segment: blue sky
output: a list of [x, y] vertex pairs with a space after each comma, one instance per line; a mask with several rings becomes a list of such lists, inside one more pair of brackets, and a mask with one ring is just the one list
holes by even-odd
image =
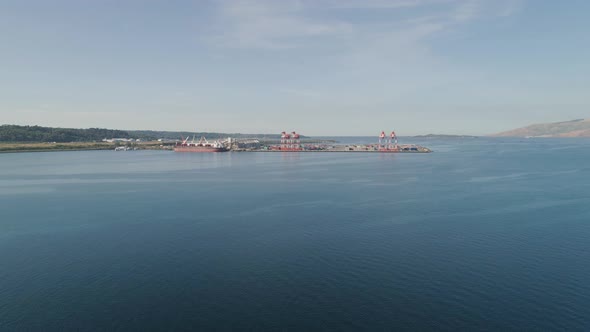
[[267, 133], [296, 130], [307, 135], [369, 135], [394, 129], [401, 135], [437, 133], [482, 135], [534, 123], [586, 118], [590, 112], [590, 0], [253, 0], [249, 1], [55, 0], [51, 1], [1, 0], [0, 5], [0, 123], [51, 125], [64, 127], [177, 130]]

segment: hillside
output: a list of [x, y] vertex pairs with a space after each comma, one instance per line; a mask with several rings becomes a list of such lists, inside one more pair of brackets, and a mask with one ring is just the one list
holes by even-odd
[[228, 137], [237, 138], [245, 138], [256, 137], [260, 138], [264, 137], [269, 138], [277, 138], [281, 136], [277, 134], [251, 134], [229, 133], [205, 132], [190, 132], [184, 131], [180, 132], [174, 131], [163, 131], [141, 130], [127, 130], [130, 136], [134, 138], [139, 138], [143, 140], [170, 139], [172, 140], [176, 139], [180, 139], [182, 137], [190, 137], [194, 136], [198, 138], [202, 136], [206, 137], [208, 139], [224, 139]]
[[5, 125], [0, 125], [0, 142], [56, 142], [60, 143], [67, 142], [88, 142], [101, 141], [106, 138], [127, 138], [140, 139], [144, 141], [163, 139], [180, 139], [181, 137], [192, 136], [200, 137], [204, 136], [209, 139], [225, 138], [230, 136], [235, 138], [250, 137], [257, 137], [278, 138], [279, 135], [220, 133], [194, 132], [155, 131], [143, 130], [118, 130], [95, 128], [84, 129], [60, 128], [33, 126]]
[[0, 142], [83, 142], [100, 141], [104, 138], [119, 137], [128, 137], [128, 133], [124, 131], [94, 128], [86, 129], [54, 128], [49, 127], [31, 126], [5, 125], [0, 125]]
[[590, 137], [590, 119], [579, 119], [570, 121], [553, 123], [536, 124], [525, 127], [499, 133], [491, 136], [506, 137], [525, 137], [529, 136], [534, 137]]

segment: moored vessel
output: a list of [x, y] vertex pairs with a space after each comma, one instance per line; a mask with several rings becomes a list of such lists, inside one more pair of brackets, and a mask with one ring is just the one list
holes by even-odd
[[174, 152], [225, 152], [229, 150], [225, 145], [218, 141], [210, 142], [203, 137], [197, 142], [194, 141], [194, 136], [191, 142], [188, 141], [188, 137], [181, 142], [176, 143], [174, 147]]

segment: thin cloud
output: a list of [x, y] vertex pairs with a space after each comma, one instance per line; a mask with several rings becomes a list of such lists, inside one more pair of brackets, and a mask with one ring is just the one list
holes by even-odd
[[471, 20], [479, 16], [479, 15], [482, 10], [484, 1], [480, 0], [472, 0], [470, 1], [466, 1], [457, 6], [451, 15], [452, 20], [458, 22], [463, 22]]
[[[218, 2], [217, 32], [213, 39], [216, 46], [227, 47], [270, 49], [303, 48], [312, 44], [316, 47], [318, 42], [326, 41], [337, 46], [346, 46], [347, 39], [358, 40], [369, 39], [381, 35], [384, 30], [395, 35], [401, 33], [408, 33], [409, 37], [423, 38], [449, 28], [488, 16], [508, 16], [514, 14], [522, 5], [522, 0], [363, 0], [326, 0], [322, 1], [288, 0], [281, 1], [259, 0], [251, 1], [240, 0]], [[383, 21], [383, 17], [377, 22], [365, 21], [353, 21], [340, 14], [342, 9], [362, 9], [379, 13], [382, 17], [384, 9], [391, 13], [411, 7], [420, 8], [420, 14], [406, 14], [404, 19], [397, 18]], [[312, 15], [319, 12], [323, 15]]]
[[217, 22], [224, 26], [223, 32], [215, 38], [222, 41], [222, 46], [253, 48], [274, 48], [278, 49], [302, 46], [301, 39], [318, 38], [348, 33], [352, 30], [352, 25], [346, 22], [338, 21], [315, 21], [306, 17], [301, 13], [310, 7], [297, 1], [274, 2], [268, 1], [229, 1], [221, 3]]
[[305, 89], [282, 88], [281, 88], [277, 89], [277, 91], [278, 91], [285, 94], [292, 95], [298, 97], [319, 97], [321, 96], [317, 91]]
[[335, 0], [333, 1], [328, 1], [326, 5], [332, 8], [349, 9], [391, 9], [412, 7], [421, 6], [429, 4], [436, 4], [452, 2], [454, 0], [363, 0]]

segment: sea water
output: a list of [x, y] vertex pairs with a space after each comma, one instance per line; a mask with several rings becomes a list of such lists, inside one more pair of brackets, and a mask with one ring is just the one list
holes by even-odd
[[0, 330], [138, 330], [482, 330], [590, 330], [590, 141], [571, 139], [474, 139], [413, 140], [435, 150], [432, 154], [323, 153], [251, 153], [183, 154], [166, 151], [99, 151], [0, 154]]

